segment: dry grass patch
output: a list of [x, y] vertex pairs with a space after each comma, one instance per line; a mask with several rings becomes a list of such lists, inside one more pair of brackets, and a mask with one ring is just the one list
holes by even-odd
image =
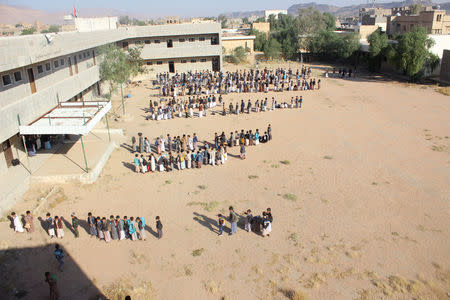
[[192, 276], [193, 272], [192, 269], [192, 265], [185, 265], [184, 268], [184, 274], [187, 276]]
[[207, 188], [207, 186], [205, 185], [200, 185], [197, 187], [201, 190], [206, 190]]
[[447, 96], [450, 96], [450, 87], [440, 87], [436, 89], [437, 92]]
[[204, 248], [199, 248], [201, 249], [196, 249], [192, 251], [192, 256], [197, 257], [202, 255], [205, 250]]
[[441, 152], [443, 152], [445, 150], [445, 146], [443, 145], [432, 145], [431, 148], [432, 151]]
[[48, 200], [47, 200], [49, 204], [48, 203], [49, 208], [53, 209], [54, 208], [58, 205], [66, 201], [68, 198], [64, 191], [65, 190], [61, 187], [58, 187], [49, 198]]
[[210, 293], [214, 295], [218, 293], [220, 289], [220, 284], [219, 284], [212, 280], [211, 280], [204, 282], [204, 288]]
[[103, 293], [106, 299], [115, 300], [122, 300], [129, 295], [133, 299], [152, 299], [156, 294], [151, 282], [145, 281], [137, 282], [135, 278], [131, 281], [132, 280], [126, 278], [122, 278], [107, 286], [103, 287]]
[[293, 289], [280, 289], [280, 292], [284, 294], [289, 300], [307, 300], [309, 299], [306, 294], [302, 291]]
[[318, 273], [313, 273], [310, 277], [310, 278], [305, 281], [304, 286], [306, 288], [311, 288], [309, 289], [315, 288], [319, 288], [321, 284], [325, 283], [325, 277], [322, 275]]
[[288, 160], [284, 160], [279, 162], [282, 164], [285, 165], [290, 165], [290, 161]]
[[251, 179], [257, 179], [260, 177], [256, 175], [249, 175], [248, 178]]
[[322, 158], [330, 160], [334, 158], [332, 157], [334, 156], [326, 155]]
[[203, 202], [194, 201], [186, 203], [188, 204], [186, 205], [190, 206], [196, 206], [194, 205], [200, 206], [205, 210], [209, 212], [211, 212], [215, 210], [219, 205], [220, 203], [216, 201], [207, 202]]
[[284, 193], [283, 198], [290, 201], [297, 201], [297, 197], [298, 198], [296, 194], [288, 193], [286, 194], [285, 195]]
[[277, 164], [272, 164], [271, 167], [274, 168], [278, 168], [281, 167]]

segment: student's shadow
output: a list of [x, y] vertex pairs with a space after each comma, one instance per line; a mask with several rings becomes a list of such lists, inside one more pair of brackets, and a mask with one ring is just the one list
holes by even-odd
[[85, 220], [78, 219], [79, 221], [79, 226], [85, 230], [88, 235], [90, 232], [89, 225], [87, 221]]
[[10, 224], [10, 228], [14, 229], [14, 221], [12, 217], [11, 216], [7, 216], [8, 220], [9, 218]]
[[194, 215], [193, 219], [203, 226], [207, 228], [211, 231], [215, 233], [217, 233], [219, 232], [217, 228], [216, 230], [217, 225], [217, 221], [206, 216], [198, 213], [197, 212], [193, 212]]
[[155, 237], [158, 238], [158, 236], [157, 232], [152, 229], [151, 227], [146, 224], [144, 229], [146, 230]]
[[126, 162], [122, 162], [123, 166], [129, 169], [134, 172], [135, 170], [135, 165], [131, 164], [133, 163]]
[[38, 221], [39, 221], [41, 226], [43, 230], [47, 232], [47, 229], [46, 222], [43, 218], [42, 220], [42, 217], [38, 217]]
[[75, 232], [72, 227], [72, 224], [65, 219], [64, 217], [60, 216], [60, 218], [63, 222], [65, 227], [71, 231], [73, 235], [74, 233], [75, 235]]

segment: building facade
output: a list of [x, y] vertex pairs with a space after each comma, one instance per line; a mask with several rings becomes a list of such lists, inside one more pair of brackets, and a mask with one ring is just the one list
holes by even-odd
[[426, 29], [428, 34], [436, 34], [445, 35], [450, 34], [450, 15], [446, 15], [446, 10], [425, 10], [415, 15], [396, 15], [388, 17], [387, 33], [390, 35], [403, 34], [410, 31], [416, 26], [421, 26]]
[[105, 44], [116, 43], [125, 49], [138, 42], [142, 42], [144, 47], [141, 55], [151, 73], [162, 72], [182, 72], [190, 70], [220, 70], [222, 63], [221, 30], [219, 23], [207, 23], [203, 24], [183, 24], [152, 26], [141, 26], [89, 32], [66, 32], [55, 34], [39, 34], [24, 36], [0, 38], [0, 174], [12, 166], [12, 159], [22, 159], [25, 154], [21, 136], [19, 134], [19, 124], [24, 125], [29, 124], [43, 115], [61, 102], [69, 101], [94, 100], [100, 96], [99, 55], [98, 48]]

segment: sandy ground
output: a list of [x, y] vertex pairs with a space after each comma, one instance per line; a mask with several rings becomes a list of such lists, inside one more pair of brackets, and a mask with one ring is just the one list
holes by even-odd
[[[116, 215], [143, 216], [154, 231], [154, 216], [160, 215], [164, 226], [164, 239], [158, 240], [150, 233], [147, 241], [105, 243], [89, 238], [83, 228], [78, 240], [66, 228], [66, 237], [59, 241], [68, 253], [65, 272], [59, 273], [52, 255], [52, 244], [39, 225], [35, 234], [15, 235], [4, 222], [0, 234], [0, 245], [9, 251], [1, 250], [3, 293], [14, 288], [29, 293], [22, 299], [46, 299], [47, 287], [43, 281], [43, 271], [50, 270], [57, 274], [64, 299], [86, 299], [118, 281], [134, 286], [134, 299], [279, 299], [294, 298], [293, 290], [311, 299], [447, 299], [450, 292], [450, 168], [450, 98], [435, 92], [432, 87], [414, 86], [377, 79], [358, 78], [353, 80], [323, 79], [321, 91], [279, 93], [275, 95], [280, 101], [301, 94], [304, 98], [304, 108], [238, 116], [210, 116], [200, 119], [178, 119], [166, 121], [144, 121], [142, 108], [148, 105], [149, 95], [154, 92], [147, 83], [131, 91], [133, 96], [126, 104], [127, 116], [111, 125], [126, 130], [126, 143], [130, 143], [130, 137], [140, 131], [152, 139], [162, 134], [176, 135], [197, 133], [201, 139], [212, 139], [215, 132], [268, 128], [266, 124], [272, 123], [274, 141], [247, 149], [247, 160], [230, 157], [225, 166], [144, 175], [134, 173], [126, 166], [133, 161], [128, 149], [120, 147], [113, 153], [97, 183], [83, 186], [72, 184], [57, 186], [45, 209], [69, 219], [72, 210], [84, 219], [88, 211], [101, 216]], [[271, 206], [274, 216], [273, 231], [268, 239], [239, 229], [238, 235], [218, 237], [214, 231], [217, 212], [225, 212], [230, 204], [240, 213], [249, 208], [256, 214]], [[24, 198], [31, 206], [52, 186], [34, 186]], [[263, 98], [264, 94], [231, 94], [224, 97], [226, 102]], [[237, 155], [238, 148], [229, 151]]]

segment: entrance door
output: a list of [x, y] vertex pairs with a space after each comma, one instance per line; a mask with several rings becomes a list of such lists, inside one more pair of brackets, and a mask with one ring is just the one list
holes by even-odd
[[74, 59], [75, 69], [75, 73], [78, 74], [78, 66], [77, 61], [77, 57], [75, 54]]
[[28, 76], [31, 90], [32, 94], [36, 93], [36, 88], [34, 75], [33, 70], [34, 69], [31, 68], [27, 69]]
[[14, 157], [13, 156], [12, 148], [9, 140], [6, 140], [6, 141], [2, 143], [2, 149], [4, 153], [6, 162], [8, 168], [12, 166], [12, 161]]
[[73, 76], [73, 71], [72, 66], [71, 59], [69, 56], [68, 61], [69, 68], [70, 76]]
[[174, 73], [175, 71], [174, 63], [173, 61], [169, 61], [169, 71], [170, 73]]
[[214, 57], [212, 60], [212, 67], [213, 71], [220, 71], [220, 62], [218, 57]]

